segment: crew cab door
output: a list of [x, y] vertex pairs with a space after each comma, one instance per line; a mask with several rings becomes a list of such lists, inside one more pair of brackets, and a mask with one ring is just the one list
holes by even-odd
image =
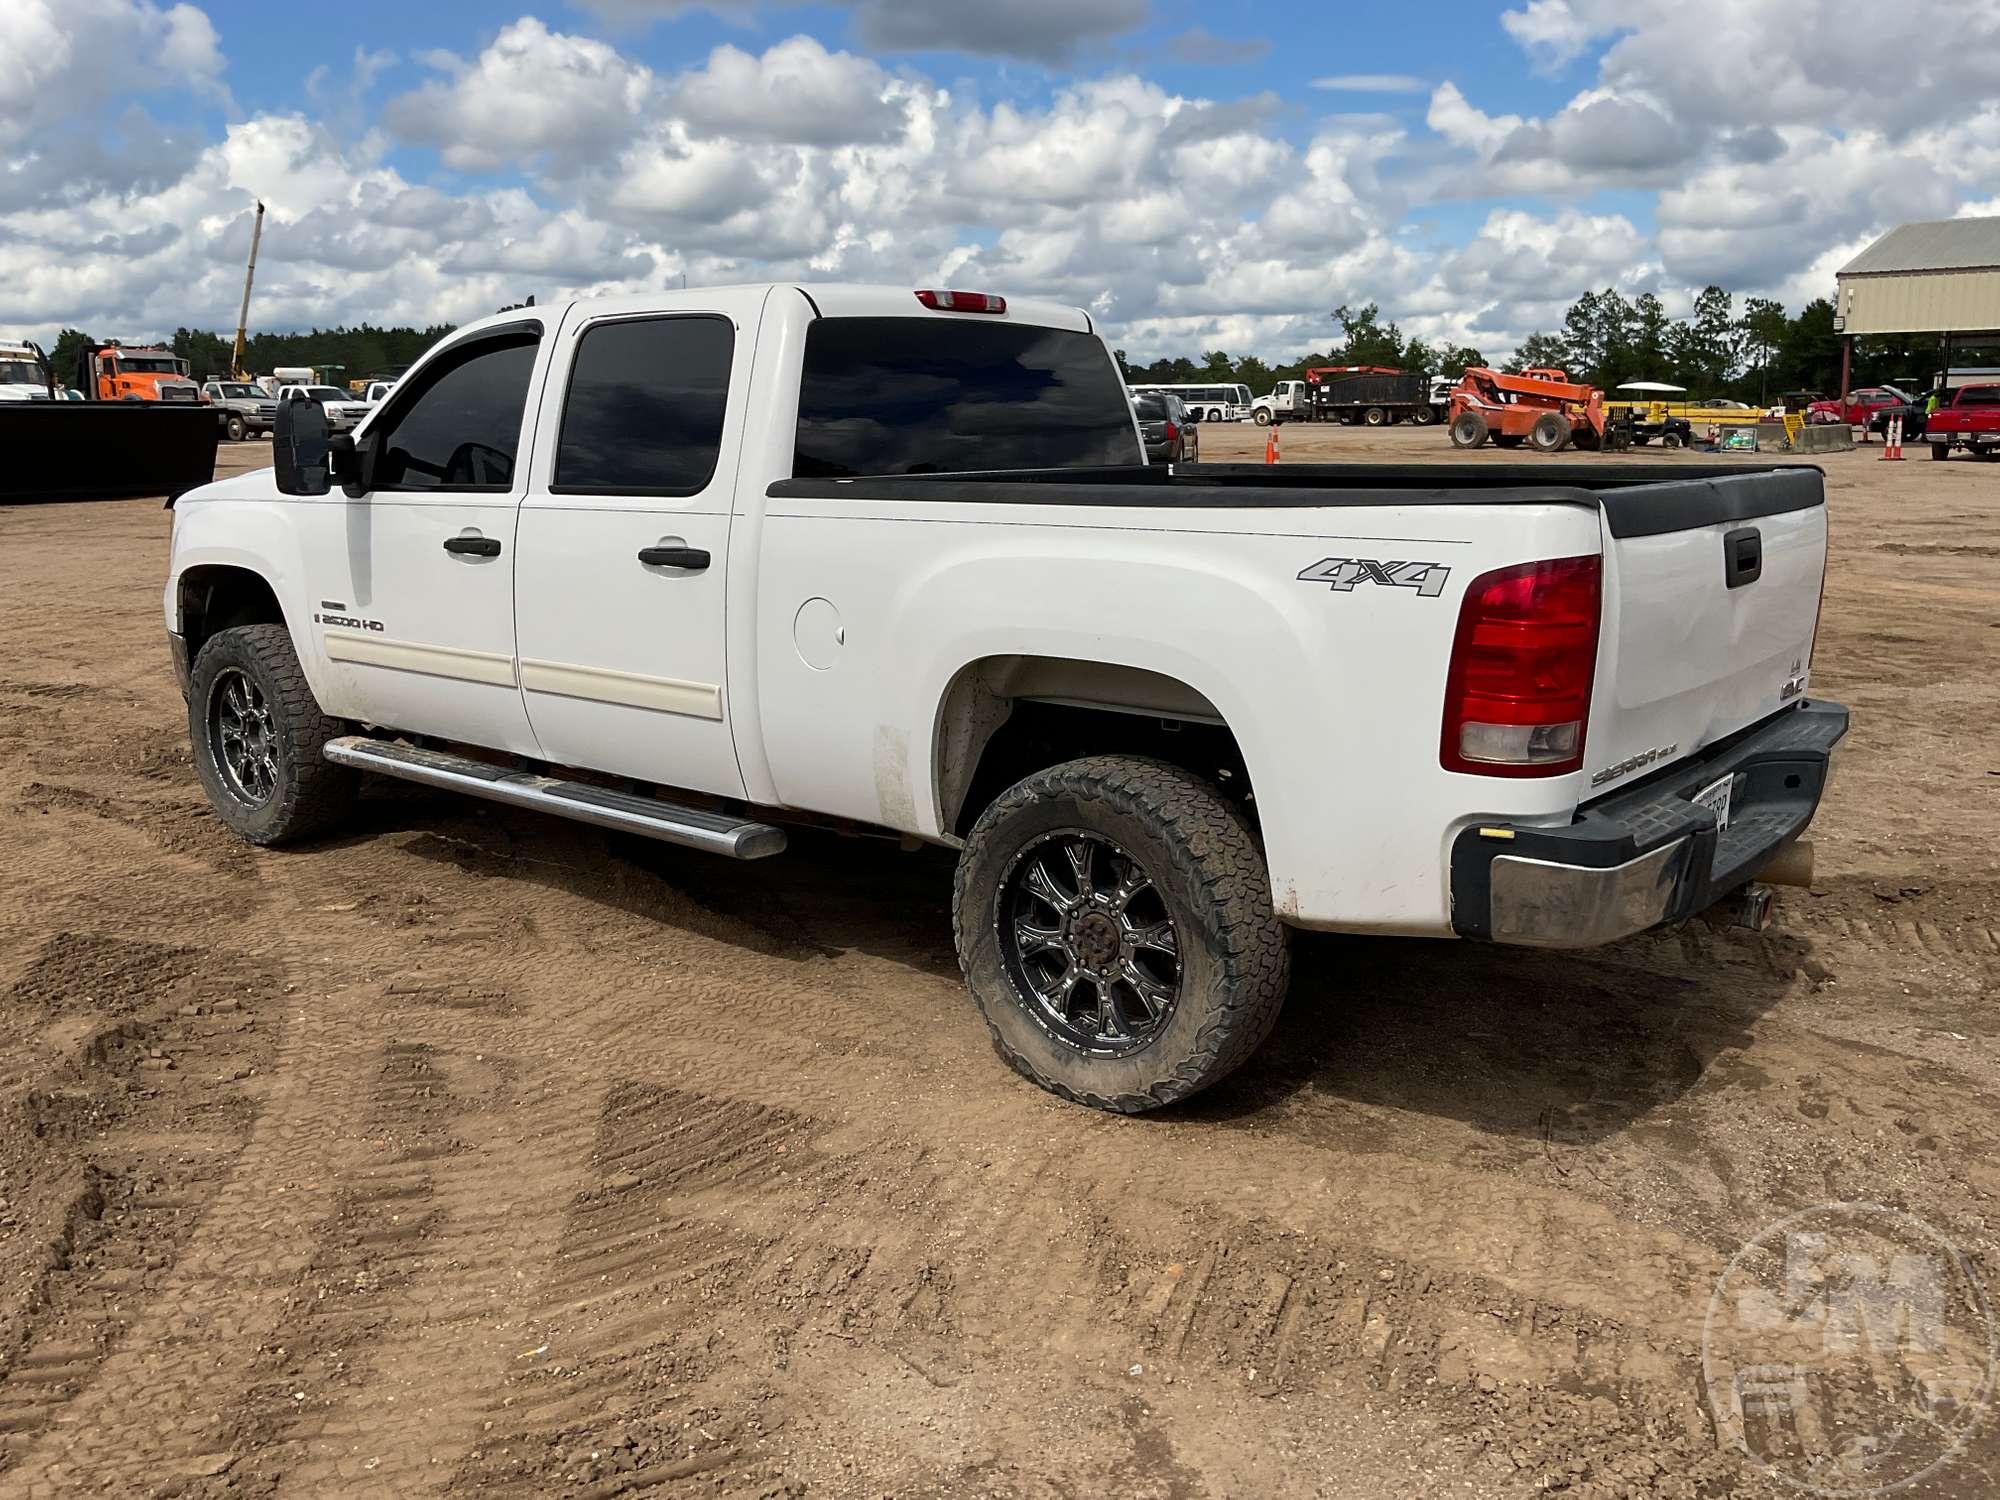
[[732, 498], [762, 291], [723, 292], [660, 311], [570, 313], [544, 397], [542, 450], [521, 512], [516, 577], [520, 680], [526, 710], [545, 760], [712, 794], [742, 796], [725, 687], [724, 601]]
[[329, 666], [333, 714], [373, 724], [532, 755], [534, 744], [517, 687], [514, 658], [513, 575], [516, 511], [526, 486], [529, 394], [546, 359], [541, 321], [530, 318], [470, 335], [425, 363], [364, 431], [367, 489], [353, 498], [337, 490], [302, 509], [311, 533], [305, 551], [314, 629]]

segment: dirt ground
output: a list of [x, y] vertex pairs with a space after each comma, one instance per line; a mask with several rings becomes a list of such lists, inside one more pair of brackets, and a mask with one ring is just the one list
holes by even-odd
[[[222, 831], [197, 788], [159, 616], [170, 520], [155, 501], [0, 508], [0, 1279], [0, 1494], [859, 1496], [1676, 1496], [1783, 1493], [1717, 1442], [1696, 1356], [1711, 1287], [1738, 1246], [1787, 1212], [1838, 1199], [1897, 1205], [1950, 1236], [1992, 1284], [2000, 1173], [2000, 696], [2000, 464], [1880, 463], [1871, 449], [1826, 456], [1835, 541], [1814, 690], [1850, 703], [1855, 725], [1816, 828], [1820, 874], [1760, 936], [1692, 925], [1579, 957], [1385, 940], [1302, 940], [1288, 1013], [1259, 1059], [1189, 1107], [1132, 1120], [1067, 1107], [1002, 1069], [961, 989], [951, 952], [947, 858], [807, 834], [783, 860], [743, 867], [393, 784], [374, 790], [350, 836], [295, 852], [257, 853]], [[1452, 458], [1437, 430], [1285, 429], [1286, 459]], [[1993, 1424], [1912, 1494], [1973, 1497], [2000, 1491]], [[1209, 429], [1204, 458], [1262, 453], [1261, 431]]]

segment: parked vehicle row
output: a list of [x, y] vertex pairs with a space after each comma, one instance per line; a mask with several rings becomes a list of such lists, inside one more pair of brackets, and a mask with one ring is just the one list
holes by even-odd
[[1230, 422], [1248, 420], [1252, 406], [1249, 388], [1241, 384], [1156, 384], [1136, 385], [1129, 388], [1131, 395], [1150, 394], [1172, 395], [1183, 403], [1190, 418], [1198, 422]]
[[1229, 1073], [1270, 1033], [1287, 986], [1290, 926], [1582, 948], [1694, 913], [1741, 892], [1811, 821], [1846, 710], [1807, 697], [1827, 539], [1821, 475], [1814, 468], [1737, 469], [1726, 486], [1646, 469], [1566, 468], [1541, 483], [1515, 466], [1311, 466], [1180, 472], [1143, 465], [1139, 420], [1109, 348], [1081, 309], [958, 291], [779, 285], [642, 294], [513, 309], [444, 338], [350, 434], [329, 434], [327, 402], [279, 402], [274, 467], [209, 484], [178, 501], [163, 606], [201, 781], [221, 820], [250, 843], [275, 844], [341, 825], [364, 770], [745, 859], [780, 854], [791, 822], [892, 834], [957, 850], [953, 924], [968, 989], [1006, 1063], [1064, 1098], [1122, 1112], [1167, 1105]]

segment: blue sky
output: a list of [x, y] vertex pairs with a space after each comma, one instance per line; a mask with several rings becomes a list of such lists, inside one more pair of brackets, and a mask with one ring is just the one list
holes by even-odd
[[1374, 300], [1409, 331], [1502, 352], [1590, 287], [1653, 290], [1679, 308], [1707, 281], [1796, 304], [1831, 291], [1831, 271], [1875, 235], [1905, 219], [2000, 211], [2000, 111], [1985, 73], [2000, 48], [2000, 7], [1910, 5], [1908, 21], [1948, 17], [1961, 46], [1920, 50], [1886, 71], [1851, 38], [1836, 0], [1693, 0], [1649, 10], [1604, 0], [1285, 7], [1169, 0], [849, 0], [812, 6], [757, 0], [561, 0], [512, 6], [356, 0], [294, 13], [237, 0], [8, 0], [1, 11], [0, 330], [47, 332], [68, 322], [132, 333], [231, 323], [251, 202], [270, 203], [256, 319], [264, 326], [459, 319], [516, 298], [757, 279], [965, 281], [1088, 304], [1136, 355], [1224, 348], [1284, 357], [1328, 342], [1333, 305]]

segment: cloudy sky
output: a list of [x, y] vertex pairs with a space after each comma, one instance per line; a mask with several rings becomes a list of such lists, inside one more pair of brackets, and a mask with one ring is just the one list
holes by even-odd
[[1832, 291], [1832, 271], [1882, 230], [1906, 219], [2000, 212], [2000, 0], [1907, 1], [1883, 12], [1836, 0], [1711, 0], [1258, 4], [1170, 0], [542, 0], [533, 11], [471, 0], [337, 0], [302, 7], [241, 0], [0, 0], [0, 330], [48, 338], [65, 323], [127, 339], [189, 326], [233, 328], [254, 199], [268, 203], [253, 326], [454, 322], [536, 296], [771, 279], [879, 281], [1044, 294], [1090, 306], [1134, 358], [1224, 348], [1282, 358], [1330, 342], [1335, 304], [1374, 300], [1407, 331], [1502, 353], [1589, 287], [1654, 288], [1677, 310], [1705, 282], [1798, 303]]

